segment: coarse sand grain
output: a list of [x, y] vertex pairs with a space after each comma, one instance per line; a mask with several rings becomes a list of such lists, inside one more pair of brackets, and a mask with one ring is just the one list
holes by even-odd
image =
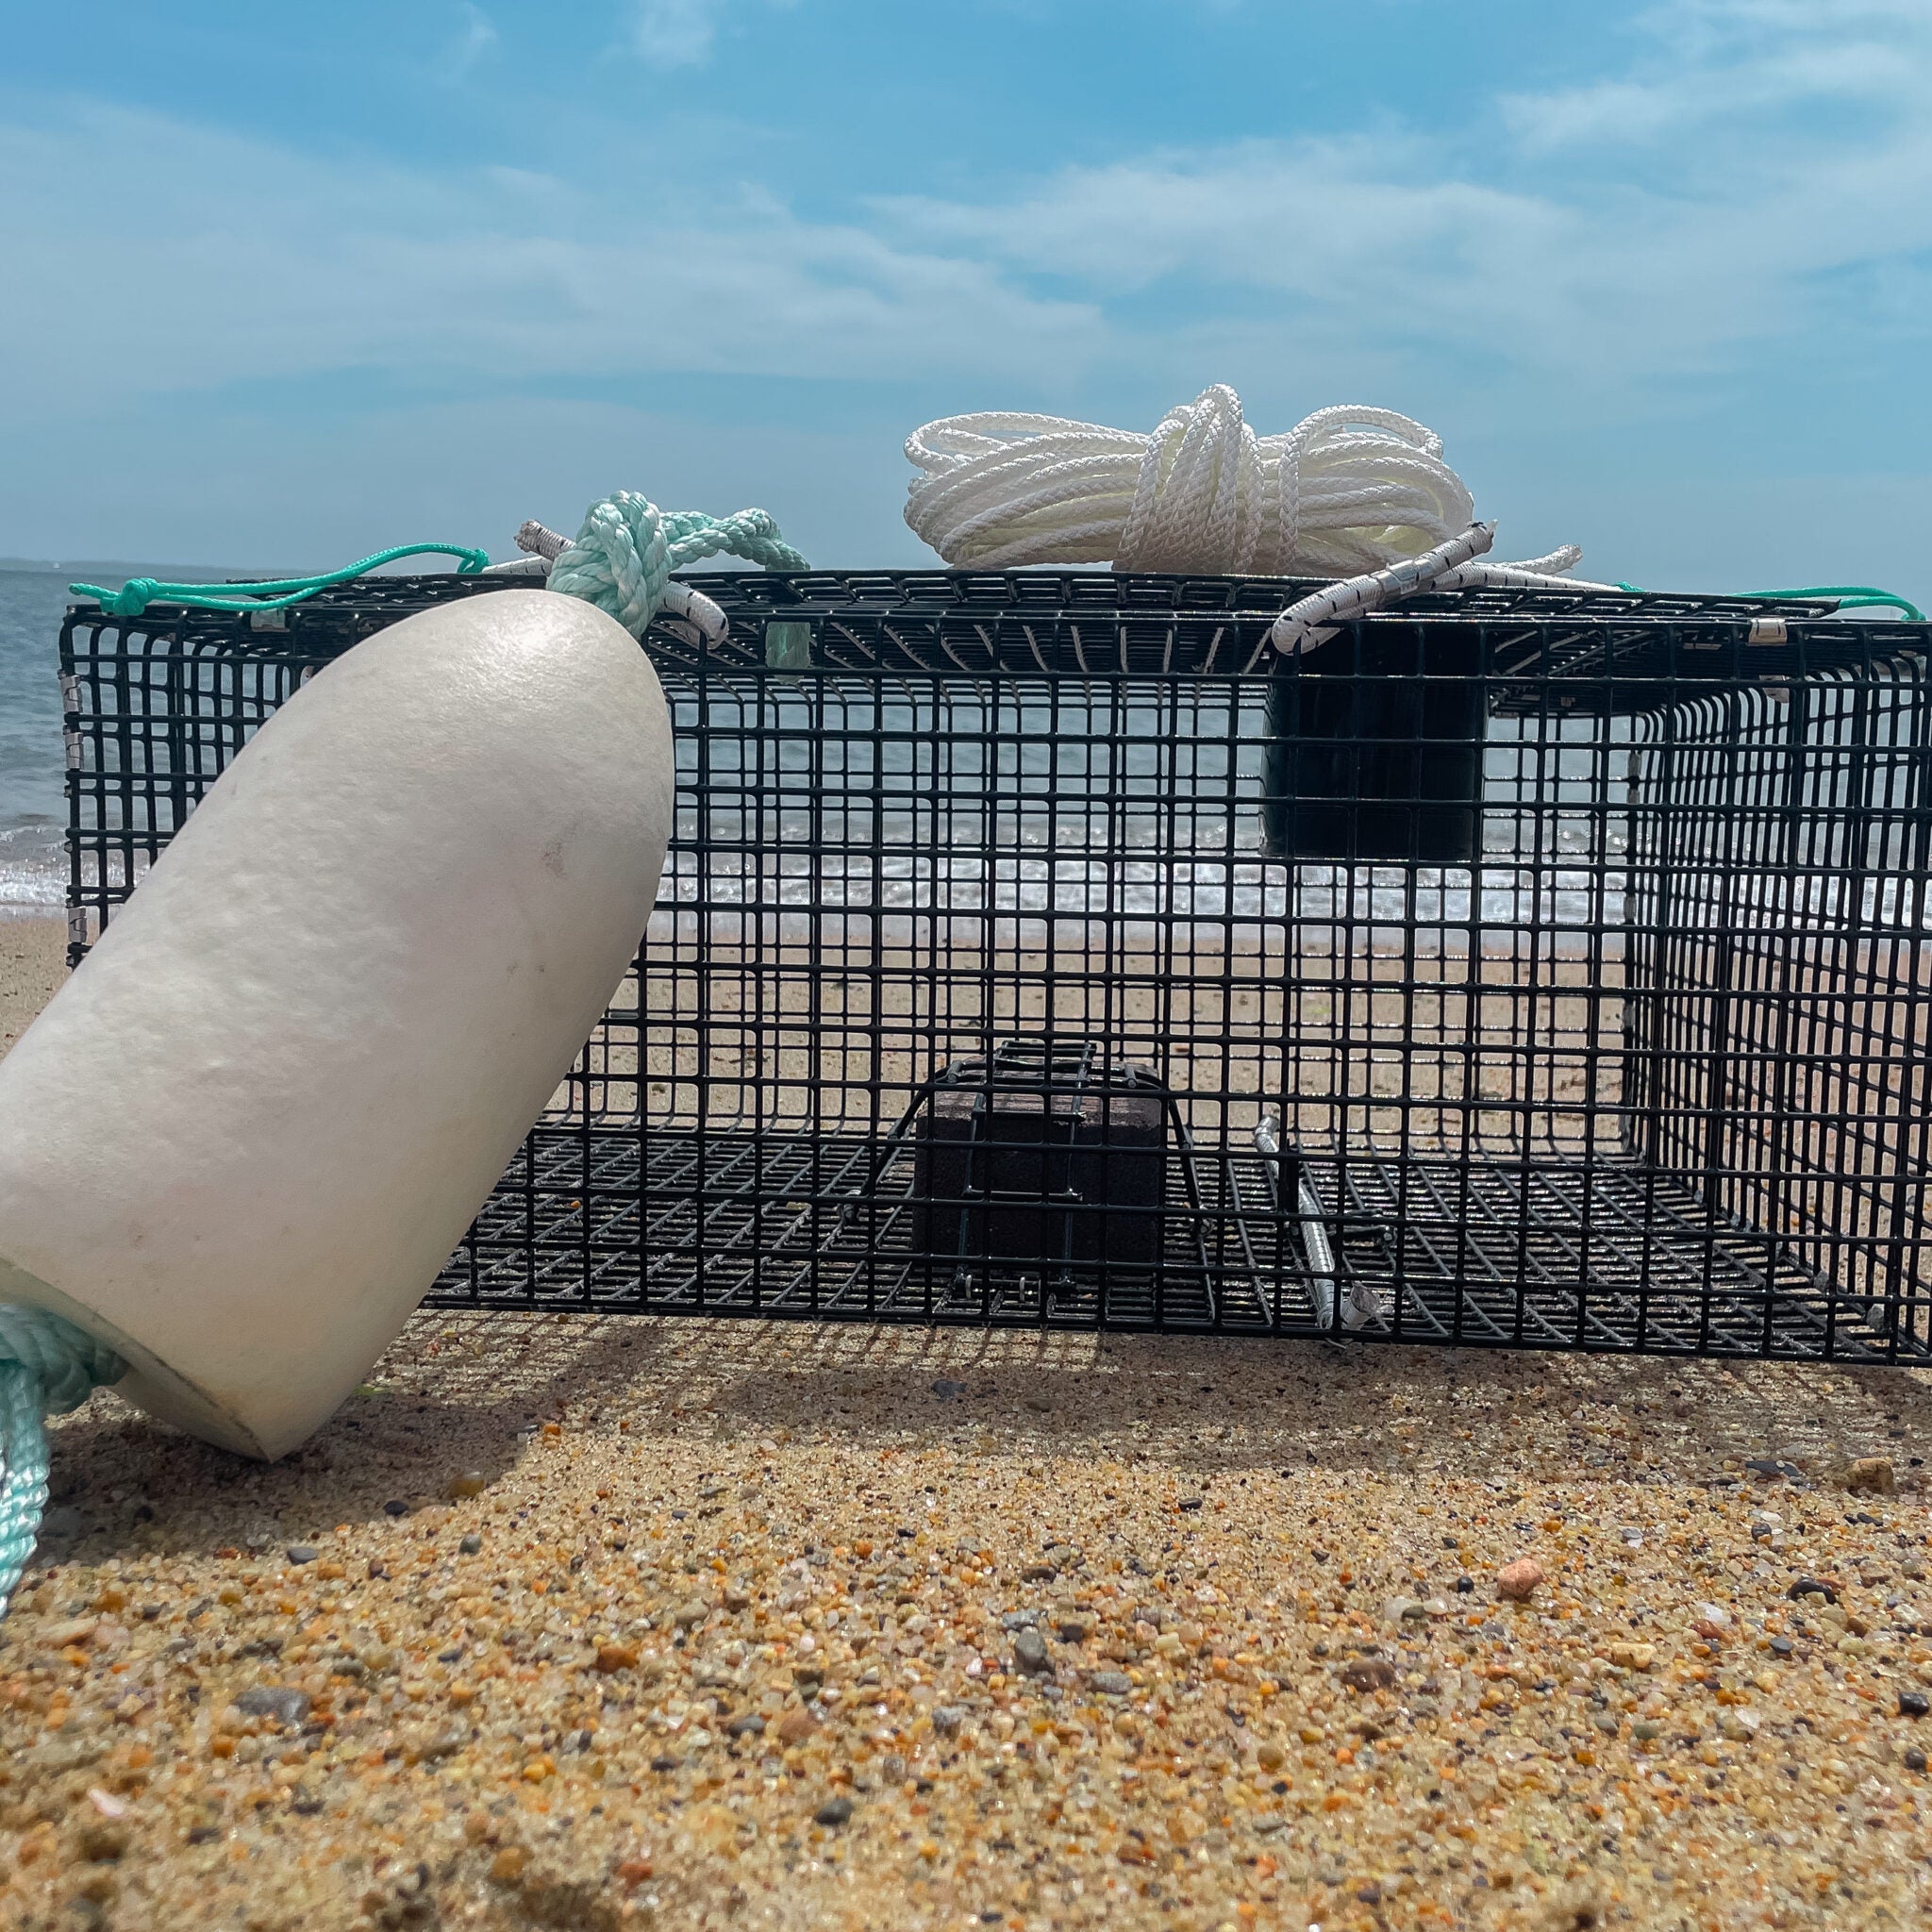
[[273, 1468], [242, 1462], [147, 1422], [107, 1392], [55, 1425], [55, 1496], [42, 1546], [0, 1636], [0, 1924], [18, 1928], [683, 1927], [1220, 1928], [1907, 1926], [1932, 1907], [1925, 1759], [1932, 1631], [1923, 1464], [1932, 1404], [1919, 1374], [1184, 1340], [425, 1313], [311, 1444]]

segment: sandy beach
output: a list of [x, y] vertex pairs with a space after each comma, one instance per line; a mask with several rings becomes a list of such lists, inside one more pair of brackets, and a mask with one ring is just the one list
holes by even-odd
[[[1932, 1634], [1924, 1484], [1932, 1394], [1919, 1374], [1132, 1338], [433, 1313], [417, 1318], [344, 1410], [299, 1456], [261, 1468], [181, 1439], [106, 1394], [54, 1425], [55, 1497], [42, 1548], [0, 1636], [0, 1925], [18, 1928], [660, 1927], [1246, 1928], [1907, 1926], [1931, 1908]], [[0, 1041], [13, 1039], [63, 970], [58, 925], [0, 924]]]

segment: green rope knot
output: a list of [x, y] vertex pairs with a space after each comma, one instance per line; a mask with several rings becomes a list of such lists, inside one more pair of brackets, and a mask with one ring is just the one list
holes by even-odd
[[49, 1450], [43, 1418], [79, 1407], [95, 1387], [114, 1383], [127, 1373], [127, 1365], [105, 1344], [63, 1317], [32, 1306], [0, 1305], [0, 1455], [6, 1466], [0, 1475], [0, 1615], [4, 1612], [35, 1549], [48, 1491]]
[[[158, 580], [142, 577], [128, 579], [119, 591], [102, 599], [102, 609], [108, 614], [125, 617], [140, 616], [150, 602], [162, 593], [165, 587]], [[71, 585], [70, 590], [79, 592], [84, 587]]]
[[719, 519], [695, 511], [663, 511], [641, 494], [621, 491], [591, 507], [576, 537], [554, 561], [548, 576], [549, 589], [591, 602], [640, 636], [663, 600], [672, 573], [713, 555], [730, 554], [770, 570], [808, 570], [805, 557], [782, 540], [773, 517], [754, 508]]

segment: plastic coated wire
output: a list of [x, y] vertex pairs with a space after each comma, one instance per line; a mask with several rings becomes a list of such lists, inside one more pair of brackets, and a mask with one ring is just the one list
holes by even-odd
[[94, 1338], [58, 1315], [30, 1306], [0, 1305], [0, 1451], [5, 1466], [0, 1477], [0, 1614], [4, 1612], [35, 1548], [48, 1491], [49, 1447], [43, 1423], [46, 1415], [68, 1411], [85, 1401], [94, 1387], [111, 1384], [126, 1373], [126, 1363]]
[[84, 582], [68, 586], [73, 594], [96, 599], [106, 614], [122, 617], [139, 616], [156, 600], [220, 613], [279, 609], [299, 602], [325, 588], [351, 580], [402, 558], [427, 554], [458, 557], [459, 575], [479, 574], [490, 560], [488, 552], [465, 546], [430, 542], [393, 546], [335, 571], [308, 576], [229, 584], [217, 587], [223, 594], [213, 594], [208, 586], [162, 582], [148, 578], [131, 578], [116, 592]]
[[[1389, 1313], [1374, 1340], [1896, 1361], [1926, 1360], [1932, 1275], [1916, 1188], [1931, 1112], [1893, 1038], [1920, 1004], [1911, 924], [1928, 874], [1914, 832], [1932, 693], [1906, 629], [1860, 612], [1753, 645], [1750, 600], [1470, 591], [1418, 624], [1366, 625], [1302, 667], [1263, 655], [1272, 595], [1254, 581], [1117, 576], [1074, 571], [820, 573], [796, 587], [748, 569], [702, 577], [732, 620], [723, 643], [659, 625], [649, 641], [687, 755], [666, 888], [675, 941], [648, 955], [649, 999], [622, 997], [571, 1076], [568, 1111], [532, 1135], [439, 1284], [437, 1306], [615, 1308], [666, 1314], [1324, 1334], [1322, 1279], [1376, 1290]], [[877, 1142], [905, 1118], [908, 1081], [1040, 1030], [1152, 1065], [1187, 1091], [1191, 1150], [1172, 1155], [1160, 1266], [1083, 1263], [1064, 1282], [979, 1234], [985, 1266], [934, 1252], [914, 1158], [874, 1180]], [[112, 858], [75, 883], [79, 952], [263, 716], [376, 625], [468, 598], [488, 577], [365, 578], [277, 640], [217, 612], [105, 626], [90, 606], [70, 615], [62, 649], [84, 758], [70, 796], [76, 840]], [[1261, 1106], [1285, 1106], [1318, 1215], [1272, 1180], [1248, 1133]], [[776, 621], [809, 633], [803, 661], [772, 656]], [[1131, 1229], [1139, 1208], [1104, 1199], [1091, 1220]], [[1070, 936], [1029, 959], [1030, 920]]]

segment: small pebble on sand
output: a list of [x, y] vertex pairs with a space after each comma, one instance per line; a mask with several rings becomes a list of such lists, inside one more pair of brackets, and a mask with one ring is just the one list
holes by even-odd
[[1528, 1603], [1545, 1580], [1545, 1573], [1541, 1564], [1534, 1557], [1523, 1557], [1507, 1565], [1498, 1573], [1497, 1587], [1499, 1596], [1507, 1601]]
[[289, 1686], [259, 1686], [242, 1690], [235, 1698], [235, 1708], [245, 1716], [267, 1717], [285, 1726], [299, 1726], [309, 1715], [311, 1700], [302, 1690]]

